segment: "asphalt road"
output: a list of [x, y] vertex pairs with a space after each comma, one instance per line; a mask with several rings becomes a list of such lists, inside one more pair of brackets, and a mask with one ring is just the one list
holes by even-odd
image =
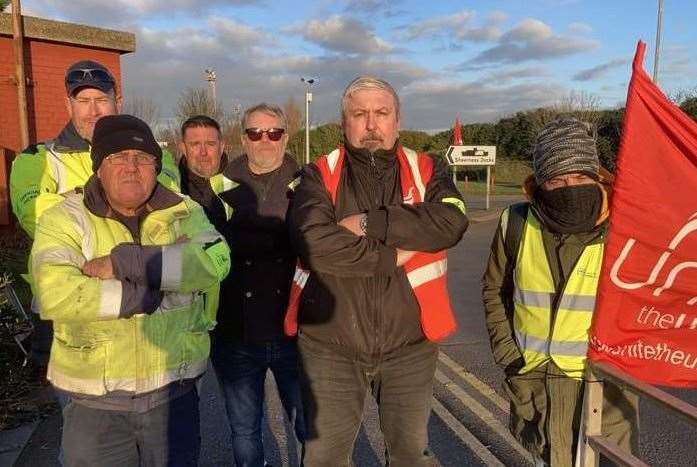
[[[435, 465], [450, 466], [479, 465], [527, 465], [522, 448], [510, 438], [506, 431], [507, 405], [501, 390], [502, 376], [492, 360], [485, 329], [479, 282], [488, 255], [490, 242], [496, 223], [494, 216], [481, 216], [482, 197], [468, 199], [468, 206], [481, 218], [491, 220], [472, 224], [463, 241], [449, 253], [449, 286], [459, 325], [459, 331], [441, 346], [441, 355], [436, 376], [434, 406], [429, 426], [430, 445]], [[641, 457], [651, 465], [680, 466], [697, 465], [697, 451], [694, 447], [695, 429], [642, 400], [640, 417], [641, 435]], [[210, 371], [205, 377], [201, 399], [202, 439], [201, 466], [233, 466], [228, 429], [215, 378]], [[267, 461], [274, 466], [297, 466], [297, 446], [287, 440], [292, 439], [269, 374], [264, 440]], [[60, 424], [59, 417], [52, 417], [40, 425], [15, 465], [29, 467], [58, 465], [55, 460]], [[354, 453], [355, 465], [368, 467], [384, 465], [384, 445], [380, 434], [374, 403], [368, 398], [365, 422], [359, 434]], [[671, 391], [696, 405], [696, 391]], [[504, 204], [514, 198], [494, 199], [494, 207]]]

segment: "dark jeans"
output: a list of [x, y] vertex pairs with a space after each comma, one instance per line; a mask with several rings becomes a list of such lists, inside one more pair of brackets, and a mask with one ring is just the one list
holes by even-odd
[[65, 458], [64, 465], [71, 467], [140, 467], [180, 466], [193, 467], [197, 465], [200, 447], [199, 410], [198, 406], [199, 400], [196, 390], [192, 390], [186, 394], [143, 413], [105, 410], [88, 407], [71, 400], [63, 410], [63, 425], [62, 446]]
[[424, 342], [407, 346], [381, 357], [348, 354], [301, 335], [298, 340], [303, 373], [301, 379], [307, 426], [307, 435], [305, 467], [347, 467], [351, 465], [351, 454], [362, 421], [366, 392], [370, 389], [378, 404], [380, 426], [384, 436], [389, 466], [413, 467], [429, 465], [427, 425], [430, 413], [434, 373], [437, 361], [438, 349], [434, 343]]
[[271, 370], [276, 381], [281, 401], [299, 442], [304, 444], [305, 434], [303, 411], [300, 394], [299, 377], [299, 361], [295, 341], [286, 340], [255, 344], [234, 342], [216, 337], [212, 344], [211, 360], [223, 393], [229, 422], [232, 434], [233, 453], [237, 467], [260, 467], [264, 465], [264, 454], [262, 442], [262, 426], [264, 391], [264, 385], [267, 369]]

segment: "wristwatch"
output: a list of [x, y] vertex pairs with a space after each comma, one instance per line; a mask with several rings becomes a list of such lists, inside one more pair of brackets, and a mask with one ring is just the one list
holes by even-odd
[[367, 218], [367, 214], [364, 214], [361, 218], [359, 222], [359, 226], [363, 234], [366, 235], [367, 233], [367, 225], [368, 223]]

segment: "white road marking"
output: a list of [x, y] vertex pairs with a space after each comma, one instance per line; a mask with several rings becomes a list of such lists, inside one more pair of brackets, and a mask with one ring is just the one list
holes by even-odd
[[492, 388], [453, 360], [444, 353], [440, 351], [439, 356], [439, 360], [446, 366], [471, 386], [488, 399], [504, 412], [505, 414], [509, 414], [509, 403]]
[[504, 464], [499, 461], [465, 426], [438, 401], [434, 397], [433, 404], [433, 411], [458, 437], [486, 466], [504, 467]]

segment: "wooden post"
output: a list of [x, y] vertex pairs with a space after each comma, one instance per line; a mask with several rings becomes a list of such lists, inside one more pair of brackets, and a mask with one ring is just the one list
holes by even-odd
[[26, 88], [26, 79], [24, 63], [23, 25], [22, 21], [20, 0], [12, 0], [13, 37], [17, 84], [19, 124], [22, 148], [26, 148], [29, 144], [29, 129], [28, 112]]
[[589, 443], [589, 437], [594, 436], [601, 436], [602, 432], [603, 388], [603, 382], [597, 378], [589, 364], [586, 371], [586, 378], [582, 416], [582, 424], [580, 430], [582, 434], [579, 441], [580, 451], [580, 463], [578, 459], [575, 465], [583, 467], [597, 467], [599, 462], [599, 453], [595, 452]]

